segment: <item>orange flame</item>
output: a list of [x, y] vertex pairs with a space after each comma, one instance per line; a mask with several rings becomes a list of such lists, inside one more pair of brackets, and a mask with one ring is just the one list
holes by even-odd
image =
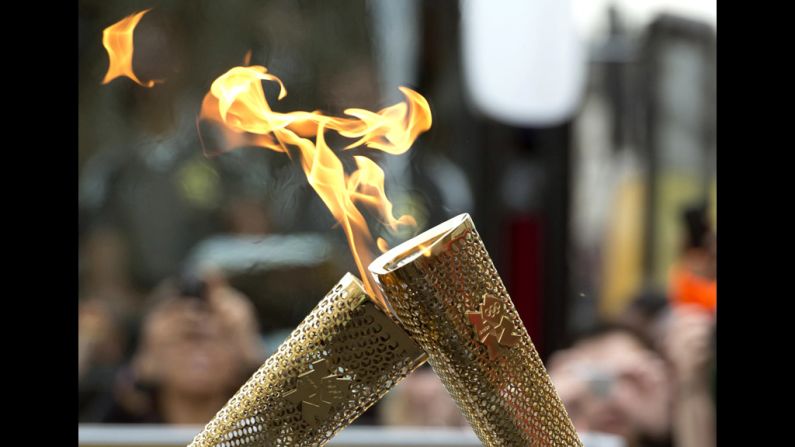
[[114, 79], [118, 77], [125, 76], [142, 86], [151, 88], [155, 85], [156, 81], [151, 80], [145, 83], [141, 82], [134, 73], [132, 68], [133, 50], [133, 35], [135, 28], [143, 16], [152, 9], [151, 8], [131, 15], [104, 29], [103, 34], [103, 45], [108, 53], [110, 62], [108, 70], [101, 84], [107, 84]]
[[[332, 130], [347, 138], [358, 139], [344, 149], [362, 146], [392, 154], [400, 154], [406, 152], [419, 135], [430, 128], [432, 120], [429, 105], [424, 97], [408, 88], [399, 87], [407, 100], [376, 112], [360, 109], [346, 109], [345, 113], [348, 117], [331, 117], [316, 111], [273, 112], [265, 97], [262, 81], [276, 82], [280, 88], [278, 99], [284, 98], [287, 93], [281, 80], [268, 72], [264, 66], [234, 67], [214, 81], [203, 102], [200, 118], [220, 124], [228, 146], [254, 145], [289, 154], [288, 147], [296, 148], [308, 181], [343, 228], [354, 258], [366, 288], [371, 295], [383, 301], [365, 267], [374, 259], [370, 247], [375, 244], [364, 217], [356, 205], [360, 204], [372, 209], [390, 231], [397, 231], [400, 226], [417, 226], [414, 218], [408, 214], [394, 218], [392, 204], [386, 196], [384, 186], [384, 172], [375, 162], [364, 156], [353, 157], [358, 168], [349, 175], [345, 173], [342, 162], [326, 143], [325, 131]], [[377, 245], [385, 246], [381, 239]]]
[[396, 220], [393, 216], [393, 206], [386, 196], [384, 185], [384, 171], [374, 162], [365, 156], [353, 156], [358, 169], [349, 176], [347, 183], [349, 194], [355, 202], [360, 202], [374, 209], [378, 214], [384, 218], [384, 224], [394, 232], [399, 231], [399, 225], [416, 226], [416, 221], [411, 215], [403, 215]]

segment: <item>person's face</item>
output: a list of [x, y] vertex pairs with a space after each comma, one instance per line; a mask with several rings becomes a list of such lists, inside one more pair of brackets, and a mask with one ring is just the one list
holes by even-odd
[[668, 425], [668, 408], [669, 402], [668, 385], [662, 358], [643, 348], [629, 335], [614, 333], [579, 344], [550, 369], [550, 373], [570, 416], [578, 430], [610, 433], [634, 440], [641, 433], [656, 435], [664, 433]]
[[227, 392], [234, 385], [240, 374], [241, 353], [232, 333], [217, 313], [212, 312], [203, 304], [193, 299], [179, 299], [172, 303], [153, 319], [152, 330], [153, 341], [150, 345], [156, 369], [159, 385], [190, 394], [211, 394]]

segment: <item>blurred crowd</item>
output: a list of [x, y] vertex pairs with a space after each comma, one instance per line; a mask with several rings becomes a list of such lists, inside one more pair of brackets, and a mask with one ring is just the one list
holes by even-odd
[[[138, 330], [128, 330], [134, 293], [126, 287], [123, 244], [110, 232], [103, 229], [90, 238], [95, 263], [89, 294], [79, 301], [79, 358], [80, 420], [123, 423], [203, 424], [207, 422], [269, 355], [251, 300], [228, 284], [221, 272], [207, 269], [199, 276], [185, 276], [164, 281], [145, 300]], [[672, 268], [668, 292], [642, 291], [616, 320], [602, 322], [575, 336], [568, 347], [553, 354], [547, 362], [548, 372], [578, 431], [615, 434], [624, 439], [627, 447], [666, 446], [693, 447], [715, 445], [715, 387], [716, 239], [702, 206], [685, 211], [682, 220], [687, 230], [679, 261]], [[465, 420], [432, 370], [426, 366], [404, 380], [378, 406], [368, 422], [400, 426], [466, 426]]]
[[715, 446], [716, 370], [715, 348], [717, 299], [716, 264], [716, 236], [710, 226], [705, 206], [696, 206], [685, 211], [682, 216], [686, 237], [682, 244], [678, 261], [671, 269], [670, 285], [667, 292], [644, 291], [634, 298], [624, 312], [613, 321], [605, 321], [577, 336], [570, 347], [553, 354], [548, 363], [548, 370], [577, 430], [619, 434], [629, 446]]

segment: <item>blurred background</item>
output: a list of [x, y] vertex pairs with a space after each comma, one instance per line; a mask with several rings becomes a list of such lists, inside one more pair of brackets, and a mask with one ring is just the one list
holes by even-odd
[[[146, 445], [149, 441], [130, 428], [153, 429], [159, 445], [187, 443], [346, 272], [357, 272], [343, 235], [297, 165], [285, 155], [248, 147], [209, 157], [204, 155], [195, 124], [202, 100], [213, 80], [251, 54], [251, 63], [265, 66], [285, 82], [289, 96], [272, 106], [278, 110], [319, 110], [339, 116], [348, 106], [376, 110], [401, 100], [397, 86], [410, 86], [429, 100], [434, 124], [405, 155], [379, 157], [396, 214], [414, 214], [421, 231], [463, 212], [470, 213], [579, 432], [591, 434], [591, 446], [714, 446], [716, 271], [716, 1], [426, 1], [346, 0], [112, 1], [80, 0], [78, 17], [79, 73], [79, 350], [79, 420], [82, 445]], [[478, 445], [462, 416], [428, 367], [415, 373], [356, 422], [361, 427], [379, 426], [399, 441], [419, 426], [451, 436], [429, 445]], [[123, 77], [100, 86], [108, 65], [101, 30], [126, 16], [153, 6], [135, 30], [134, 70], [140, 79], [165, 81], [148, 90]], [[402, 241], [373, 223], [373, 233], [393, 244]], [[345, 429], [333, 445], [358, 445]], [[188, 426], [187, 432], [156, 430]]]

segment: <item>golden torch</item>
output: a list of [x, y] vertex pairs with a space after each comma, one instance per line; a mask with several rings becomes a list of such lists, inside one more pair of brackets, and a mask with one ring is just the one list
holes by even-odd
[[427, 356], [407, 334], [364, 290], [362, 283], [350, 273], [342, 279], [303, 321], [279, 348], [241, 388], [194, 439], [189, 447], [262, 446], [322, 446], [376, 402], [396, 384], [425, 361]]
[[368, 267], [405, 329], [428, 354], [429, 362], [461, 409], [481, 441], [487, 446], [582, 446], [581, 442], [526, 330], [468, 214], [462, 214], [382, 254]]

